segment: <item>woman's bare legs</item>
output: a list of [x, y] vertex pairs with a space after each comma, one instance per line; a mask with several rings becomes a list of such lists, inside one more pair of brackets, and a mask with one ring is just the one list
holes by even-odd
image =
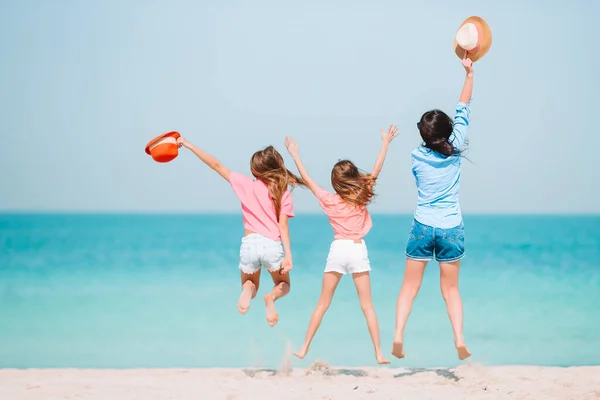
[[463, 360], [467, 358], [471, 355], [464, 342], [463, 329], [463, 308], [458, 286], [458, 281], [460, 265], [460, 260], [448, 263], [440, 262], [440, 284], [442, 295], [446, 303], [447, 310], [451, 323], [454, 335], [454, 339], [458, 354], [459, 359]]
[[370, 277], [369, 272], [353, 273], [352, 275], [355, 284], [361, 307], [366, 319], [368, 328], [374, 347], [376, 357], [378, 364], [388, 364], [391, 362], [385, 358], [381, 350], [379, 330], [378, 323], [373, 304], [371, 294]]
[[392, 353], [396, 358], [404, 358], [403, 341], [404, 331], [408, 317], [411, 311], [413, 302], [420, 288], [427, 262], [407, 259], [405, 271], [402, 286], [397, 300], [396, 315], [396, 325]]
[[296, 356], [300, 358], [304, 358], [308, 351], [311, 342], [321, 323], [322, 319], [330, 304], [338, 284], [342, 276], [342, 274], [335, 272], [326, 272], [323, 278], [321, 294], [317, 305], [311, 317], [303, 345], [298, 351], [293, 353]]
[[248, 310], [250, 305], [250, 301], [255, 297], [259, 287], [260, 279], [260, 269], [258, 271], [252, 274], [248, 274], [241, 271], [242, 291], [238, 301], [238, 310], [241, 314], [245, 314]]
[[278, 316], [274, 302], [278, 299], [289, 293], [290, 289], [290, 278], [289, 274], [280, 274], [279, 271], [275, 272], [269, 271], [274, 283], [274, 287], [272, 291], [264, 296], [266, 311], [266, 316], [268, 324], [273, 327], [278, 323]]

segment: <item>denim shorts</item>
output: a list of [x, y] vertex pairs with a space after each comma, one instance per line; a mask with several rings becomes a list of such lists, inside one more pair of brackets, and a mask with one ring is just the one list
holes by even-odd
[[246, 274], [252, 274], [258, 272], [263, 265], [269, 272], [276, 272], [280, 269], [284, 256], [284, 251], [281, 242], [270, 239], [259, 234], [254, 233], [243, 237], [240, 249], [240, 260], [239, 269]]
[[459, 260], [464, 257], [464, 227], [463, 223], [456, 227], [447, 229], [430, 227], [413, 220], [412, 228], [410, 232], [406, 249], [406, 257], [413, 260], [426, 261], [432, 260], [434, 256], [438, 262], [451, 262]]

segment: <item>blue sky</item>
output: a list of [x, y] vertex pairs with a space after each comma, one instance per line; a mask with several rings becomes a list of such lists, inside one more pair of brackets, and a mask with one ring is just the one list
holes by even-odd
[[[164, 131], [177, 130], [232, 169], [249, 174], [249, 157], [258, 148], [272, 143], [284, 153], [284, 135], [296, 136], [309, 172], [328, 189], [330, 168], [339, 158], [350, 158], [364, 169], [371, 169], [380, 145], [379, 128], [397, 122], [401, 133], [392, 146], [377, 188], [379, 195], [371, 211], [411, 213], [416, 203], [416, 190], [410, 170], [410, 151], [421, 142], [414, 124], [425, 110], [439, 108], [452, 113], [462, 85], [463, 70], [452, 50], [453, 35], [464, 17], [479, 14], [489, 22], [494, 34], [492, 49], [476, 66], [470, 149], [463, 173], [461, 200], [464, 213], [600, 213], [600, 171], [596, 159], [600, 141], [597, 123], [600, 89], [598, 44], [600, 1], [313, 1], [113, 1], [0, 1], [0, 101], [3, 154], [0, 158], [0, 211], [111, 211], [168, 212], [237, 211], [239, 206], [227, 183], [187, 152], [168, 165], [155, 163], [143, 151], [148, 140]], [[317, 203], [306, 190], [295, 191], [296, 211], [318, 211]], [[284, 154], [292, 170], [292, 159]]]

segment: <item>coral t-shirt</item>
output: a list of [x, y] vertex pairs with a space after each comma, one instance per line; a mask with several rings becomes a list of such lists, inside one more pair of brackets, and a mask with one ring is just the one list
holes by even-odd
[[330, 223], [334, 231], [334, 239], [362, 239], [370, 230], [372, 226], [372, 220], [366, 207], [358, 207], [345, 201], [337, 194], [331, 193], [319, 187], [316, 195], [321, 207], [327, 215]]
[[[243, 221], [245, 229], [262, 235], [273, 240], [281, 241], [280, 235], [278, 221], [268, 188], [265, 183], [231, 171], [229, 181], [242, 206]], [[285, 215], [290, 218], [294, 218], [294, 213], [292, 197], [290, 192], [287, 189], [282, 196], [280, 215]]]

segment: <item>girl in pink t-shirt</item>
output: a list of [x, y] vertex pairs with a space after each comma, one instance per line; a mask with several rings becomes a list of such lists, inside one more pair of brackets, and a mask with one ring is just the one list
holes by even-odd
[[304, 343], [299, 351], [293, 354], [300, 358], [304, 358], [308, 351], [311, 342], [329, 306], [342, 275], [348, 273], [352, 275], [375, 350], [376, 359], [379, 364], [389, 364], [390, 361], [385, 358], [381, 350], [378, 323], [371, 297], [370, 278], [369, 273], [371, 269], [366, 245], [363, 239], [372, 227], [372, 221], [366, 207], [374, 195], [373, 187], [383, 165], [389, 145], [397, 135], [397, 128], [392, 125], [386, 133], [381, 132], [383, 142], [381, 150], [371, 174], [362, 173], [351, 161], [346, 160], [340, 161], [334, 165], [331, 175], [332, 185], [336, 193], [331, 193], [319, 187], [309, 176], [300, 158], [297, 145], [293, 138], [286, 138], [286, 147], [293, 158], [305, 184], [316, 196], [321, 207], [327, 215], [334, 232], [334, 240], [331, 245], [324, 273], [321, 295], [309, 323]]
[[242, 315], [248, 311], [251, 299], [255, 297], [259, 286], [261, 266], [265, 267], [271, 275], [275, 286], [272, 291], [264, 296], [267, 320], [271, 327], [279, 321], [274, 302], [288, 293], [290, 289], [290, 278], [288, 272], [293, 268], [288, 225], [288, 219], [294, 216], [292, 197], [288, 190], [289, 186], [304, 185], [302, 180], [286, 169], [283, 159], [272, 145], [254, 153], [250, 163], [252, 175], [255, 179], [230, 171], [215, 158], [182, 138], [177, 140], [179, 146], [187, 148], [222, 177], [230, 183], [241, 204], [245, 231], [240, 250], [240, 263], [242, 290], [238, 303], [238, 310]]

